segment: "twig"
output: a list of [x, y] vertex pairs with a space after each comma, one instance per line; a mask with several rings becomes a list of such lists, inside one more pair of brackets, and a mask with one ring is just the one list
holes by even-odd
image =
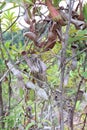
[[[7, 75], [11, 70], [13, 67], [9, 68], [11, 69], [8, 69], [0, 79], [0, 82], [2, 82]], [[16, 65], [22, 61], [23, 61], [23, 59], [21, 61], [17, 61], [17, 62], [13, 64]]]
[[[0, 123], [1, 129], [4, 129], [3, 116], [3, 102], [2, 89], [2, 81], [0, 81], [0, 112], [1, 122]], [[0, 42], [2, 45], [3, 40], [2, 38], [2, 34], [1, 21], [1, 17], [0, 19]], [[0, 73], [0, 79], [2, 75]], [[1, 45], [0, 46], [1, 49]], [[1, 51], [1, 53], [2, 53], [2, 52]], [[2, 56], [3, 56], [3, 55], [2, 54]]]
[[[87, 51], [87, 47], [81, 51], [74, 56], [70, 58], [70, 59], [65, 62], [65, 66], [66, 65], [73, 59], [86, 51]], [[61, 70], [62, 72], [62, 70], [64, 66], [63, 66]]]
[[12, 106], [11, 109], [11, 110], [18, 106], [23, 100], [23, 99], [24, 98], [20, 99], [20, 101]]
[[87, 48], [84, 49], [78, 53], [74, 56], [69, 59], [65, 64], [66, 65], [73, 59], [86, 51], [87, 51]]
[[82, 130], [85, 130], [85, 127], [87, 115], [86, 113], [84, 121], [83, 124], [84, 122]]
[[15, 8], [19, 7], [19, 5], [15, 5], [17, 6], [14, 6], [10, 8], [3, 10], [2, 9], [2, 13]]
[[69, 30], [71, 21], [72, 11], [71, 1], [70, 0], [69, 7], [69, 18], [68, 23], [66, 28], [65, 41], [65, 43], [62, 39], [62, 45], [61, 58], [61, 70], [60, 83], [60, 92], [61, 90], [60, 100], [61, 104], [60, 105], [60, 130], [64, 130], [64, 120], [63, 107], [63, 90], [64, 92], [63, 88], [64, 82], [64, 77], [65, 69], [66, 65], [64, 64], [66, 59], [66, 52], [67, 46], [69, 35]]
[[[35, 100], [34, 104], [35, 114], [35, 123], [37, 123], [37, 105]], [[36, 100], [36, 93], [34, 91], [34, 97]]]

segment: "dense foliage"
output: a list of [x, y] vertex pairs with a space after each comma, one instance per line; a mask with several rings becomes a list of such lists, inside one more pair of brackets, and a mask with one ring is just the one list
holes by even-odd
[[0, 129], [3, 130], [55, 130], [86, 130], [87, 128], [87, 120], [86, 122], [87, 114], [87, 78], [87, 4], [79, 0], [76, 2], [73, 0], [69, 1], [55, 0], [21, 0], [17, 1], [9, 0], [3, 1], [0, 2]]

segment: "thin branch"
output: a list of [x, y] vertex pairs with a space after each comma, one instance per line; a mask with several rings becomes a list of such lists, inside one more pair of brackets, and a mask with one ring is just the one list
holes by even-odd
[[87, 113], [85, 116], [85, 118], [83, 124], [82, 130], [85, 130], [86, 121], [87, 117]]
[[23, 100], [25, 98], [21, 98], [23, 99], [20, 99], [20, 101], [12, 106], [11, 109], [11, 110], [18, 106]]
[[[73, 59], [86, 51], [87, 51], [87, 47], [85, 48], [74, 56], [70, 58], [70, 59], [65, 62], [65, 66], [66, 65]], [[63, 66], [61, 70], [62, 70], [64, 66]]]
[[[13, 67], [9, 68], [11, 69], [8, 69], [0, 79], [0, 81], [1, 83], [4, 79], [6, 77]], [[16, 65], [23, 61], [24, 60], [22, 60], [15, 62], [14, 65]]]
[[[3, 129], [4, 129], [3, 116], [3, 102], [2, 89], [2, 81], [0, 81], [0, 118], [1, 120], [0, 125], [1, 127], [0, 128]], [[3, 40], [2, 37], [2, 33], [1, 22], [1, 18], [0, 20], [0, 42], [2, 45]], [[0, 74], [0, 79], [2, 75], [3, 74]], [[1, 44], [0, 47], [1, 49]], [[2, 53], [2, 52], [1, 51], [1, 53]], [[3, 57], [2, 56], [2, 58], [3, 58]]]
[[65, 41], [62, 40], [62, 45], [61, 58], [61, 69], [60, 82], [60, 92], [61, 90], [60, 100], [61, 104], [60, 105], [60, 130], [64, 130], [64, 120], [63, 107], [63, 95], [64, 91], [63, 93], [64, 89], [63, 91], [64, 81], [64, 77], [65, 69], [66, 65], [64, 64], [66, 60], [66, 52], [67, 46], [69, 35], [69, 30], [71, 21], [72, 13], [72, 9], [71, 2], [70, 0], [69, 7], [69, 18], [68, 23], [66, 27]]
[[10, 111], [11, 103], [11, 95], [12, 91], [11, 84], [11, 74], [9, 72], [9, 78], [8, 85], [8, 89], [9, 93], [8, 91], [9, 103], [9, 109]]
[[19, 5], [15, 5], [17, 6], [14, 6], [10, 8], [3, 10], [2, 13], [15, 8], [19, 7]]
[[73, 59], [86, 51], [87, 51], [87, 48], [84, 48], [83, 50], [78, 53], [74, 56], [69, 59], [65, 64], [67, 64]]

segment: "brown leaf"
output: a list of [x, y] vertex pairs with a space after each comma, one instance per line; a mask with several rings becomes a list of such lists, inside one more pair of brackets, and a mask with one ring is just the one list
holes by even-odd
[[46, 68], [47, 70], [45, 63], [39, 59], [37, 55], [36, 54], [32, 54], [30, 58], [28, 58], [27, 54], [25, 55], [23, 55], [23, 57], [26, 62], [30, 68], [32, 74], [35, 78], [36, 81], [40, 87], [42, 87], [44, 83], [45, 80], [46, 82]]
[[63, 25], [65, 25], [60, 13], [52, 4], [50, 0], [45, 0], [49, 11], [52, 18], [54, 20], [60, 24]]
[[30, 20], [27, 10], [24, 15], [24, 19], [27, 24], [30, 24]]
[[17, 69], [15, 68], [13, 64], [9, 61], [8, 63], [7, 61], [7, 65], [9, 69], [10, 69], [14, 76], [15, 76], [20, 79], [24, 79], [22, 77], [22, 73]]
[[24, 35], [25, 36], [32, 40], [32, 41], [36, 42], [37, 41], [37, 37], [35, 33], [31, 32], [25, 32]]
[[22, 74], [21, 71], [20, 71], [16, 68], [15, 67], [9, 60], [7, 63], [8, 68], [10, 69], [14, 76], [16, 76], [18, 80], [19, 86], [21, 86], [23, 89], [25, 86], [23, 80]]
[[33, 72], [38, 73], [42, 73], [46, 71], [46, 66], [44, 62], [40, 60], [36, 54], [32, 54], [30, 58], [28, 58], [27, 54], [23, 56], [25, 61], [26, 61], [31, 70], [31, 72], [35, 73]]

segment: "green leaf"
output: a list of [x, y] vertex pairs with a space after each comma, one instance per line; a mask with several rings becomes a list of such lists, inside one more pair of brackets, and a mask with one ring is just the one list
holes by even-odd
[[76, 106], [76, 110], [79, 110], [80, 108], [80, 101], [77, 101]]
[[87, 40], [87, 30], [85, 29], [86, 30], [81, 30], [77, 31], [76, 35], [73, 37], [72, 36], [70, 37], [69, 38], [68, 42], [71, 43], [75, 42], [76, 41], [80, 41]]
[[33, 91], [31, 88], [29, 97], [31, 101], [34, 101], [35, 97], [34, 90]]
[[23, 97], [24, 93], [24, 90], [21, 88], [20, 87], [19, 94], [20, 92], [20, 97]]
[[10, 47], [10, 41], [8, 41], [5, 43], [5, 47], [8, 48]]
[[53, 3], [54, 1], [54, 5], [56, 8], [61, 0], [54, 0]]
[[85, 29], [86, 30], [81, 30], [77, 31], [77, 36], [82, 36], [87, 35], [87, 30]]
[[16, 1], [12, 0], [5, 0], [5, 1], [13, 3], [20, 3], [22, 1], [20, 0], [14, 0]]
[[84, 17], [86, 20], [87, 22], [87, 3], [86, 3], [83, 8], [83, 11]]
[[0, 3], [0, 10], [2, 10], [6, 4], [5, 0], [4, 2]]
[[3, 70], [4, 72], [5, 66], [5, 65], [4, 61], [0, 58], [0, 74]]
[[30, 130], [28, 129], [35, 125], [35, 122], [32, 122], [28, 124], [25, 130]]
[[[14, 24], [15, 19], [16, 21], [17, 16], [15, 16], [15, 12], [13, 12], [10, 10], [6, 11], [4, 14], [3, 12], [2, 21], [2, 27], [5, 31], [10, 25], [12, 25], [9, 30], [15, 32], [19, 30], [18, 26], [16, 22]], [[11, 24], [14, 23], [13, 25]]]
[[27, 3], [28, 1], [28, 3], [33, 5], [33, 4], [32, 0], [26, 0]]
[[49, 120], [43, 119], [43, 122], [48, 123], [48, 125], [52, 126], [50, 125], [52, 125], [50, 121]]
[[85, 72], [83, 72], [82, 75], [84, 78], [87, 78], [87, 71]]

